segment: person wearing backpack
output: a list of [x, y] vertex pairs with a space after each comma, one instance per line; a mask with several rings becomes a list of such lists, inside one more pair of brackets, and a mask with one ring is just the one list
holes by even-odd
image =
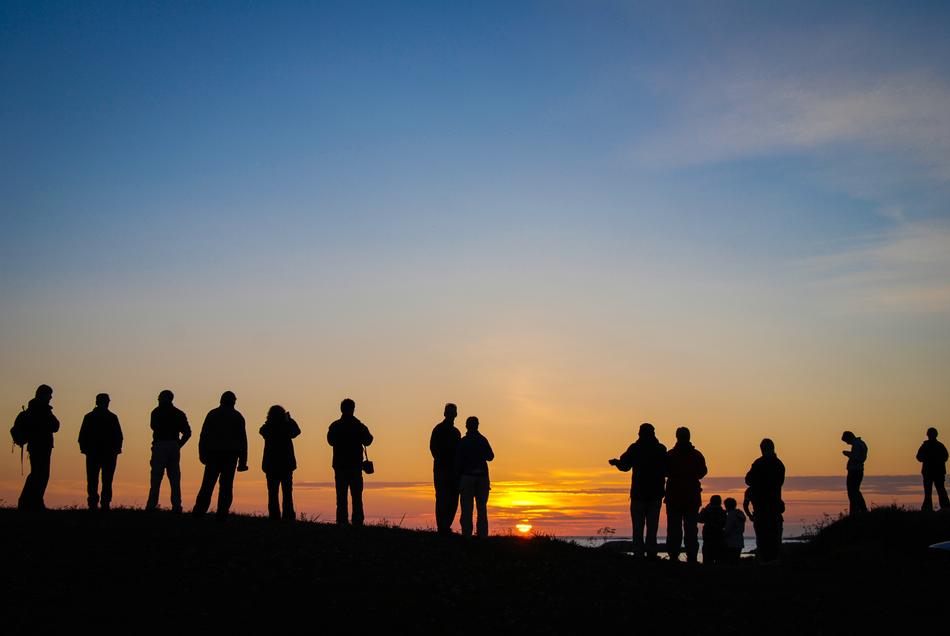
[[53, 391], [48, 385], [43, 384], [38, 387], [34, 398], [29, 402], [28, 406], [16, 419], [11, 433], [15, 443], [26, 448], [29, 455], [30, 470], [18, 501], [18, 509], [24, 511], [45, 510], [44, 495], [49, 481], [50, 473], [51, 455], [53, 447], [53, 434], [59, 430], [60, 423], [52, 412], [51, 402]]
[[[96, 396], [94, 409], [84, 416], [81, 427], [78, 440], [81, 452], [86, 458], [87, 492], [87, 505], [90, 510], [96, 510], [99, 505], [103, 511], [109, 511], [112, 498], [112, 484], [117, 462], [117, 456], [121, 453], [123, 437], [118, 417], [109, 410], [110, 398], [107, 393], [101, 393]], [[99, 491], [100, 472], [102, 482], [101, 497]]]

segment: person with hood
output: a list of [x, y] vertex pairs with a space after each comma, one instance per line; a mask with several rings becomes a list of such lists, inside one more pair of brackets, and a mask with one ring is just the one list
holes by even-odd
[[666, 508], [668, 524], [667, 529], [667, 547], [670, 559], [677, 562], [680, 553], [681, 543], [685, 540], [687, 562], [696, 564], [699, 547], [698, 539], [697, 518], [701, 504], [701, 487], [700, 480], [707, 475], [707, 466], [703, 455], [690, 443], [690, 430], [684, 426], [676, 429], [676, 444], [667, 454]]
[[479, 431], [479, 421], [477, 417], [471, 416], [466, 419], [466, 433], [457, 446], [455, 463], [459, 479], [460, 502], [461, 506], [460, 523], [462, 536], [471, 537], [473, 529], [473, 507], [477, 512], [476, 537], [488, 537], [488, 527], [487, 504], [490, 490], [488, 463], [494, 460], [494, 453], [489, 442]]
[[245, 418], [236, 408], [236, 395], [230, 391], [225, 391], [220, 398], [220, 406], [210, 411], [205, 418], [199, 437], [198, 448], [200, 461], [204, 466], [202, 482], [191, 514], [200, 517], [207, 513], [216, 483], [219, 484], [216, 516], [219, 521], [227, 518], [233, 499], [233, 484], [236, 471], [241, 472], [247, 471], [247, 440]]
[[169, 389], [159, 392], [158, 405], [151, 413], [150, 427], [153, 432], [150, 466], [150, 487], [146, 505], [146, 511], [151, 511], [157, 508], [162, 479], [167, 473], [170, 486], [172, 511], [176, 513], [182, 513], [181, 489], [180, 450], [190, 438], [192, 433], [185, 413], [173, 405], [174, 395]]
[[924, 500], [922, 510], [933, 511], [932, 491], [935, 486], [938, 495], [938, 499], [941, 510], [950, 510], [950, 500], [945, 487], [946, 463], [948, 459], [948, 452], [944, 444], [937, 440], [938, 432], [936, 428], [931, 427], [926, 431], [927, 438], [918, 450], [916, 458], [922, 465], [922, 472], [924, 491]]
[[367, 426], [355, 417], [355, 402], [347, 397], [340, 403], [341, 417], [329, 425], [327, 440], [333, 451], [332, 466], [334, 470], [336, 493], [336, 524], [341, 525], [349, 525], [348, 514], [348, 492], [352, 499], [352, 526], [362, 526], [364, 522], [364, 514], [362, 497], [363, 487], [362, 469], [364, 448], [372, 444], [373, 438]]
[[747, 498], [751, 507], [751, 516], [756, 536], [756, 557], [759, 562], [766, 564], [778, 562], [782, 540], [784, 504], [781, 493], [785, 475], [785, 467], [776, 454], [772, 439], [764, 438], [760, 444], [761, 456], [754, 461], [745, 478], [745, 482], [748, 487]]
[[459, 478], [455, 468], [456, 451], [462, 435], [454, 424], [458, 413], [456, 404], [449, 403], [444, 406], [444, 419], [433, 428], [430, 438], [430, 452], [433, 458], [433, 471], [435, 494], [435, 511], [437, 530], [439, 534], [447, 535], [452, 533], [452, 526], [459, 506]]
[[[112, 485], [118, 457], [122, 450], [123, 437], [118, 417], [109, 410], [110, 398], [107, 393], [99, 393], [95, 399], [95, 408], [84, 416], [81, 426], [78, 441], [81, 453], [86, 456], [87, 504], [90, 510], [96, 510], [99, 505], [104, 512], [110, 509], [112, 497]], [[100, 472], [102, 484], [101, 497], [99, 491]]]
[[20, 429], [14, 436], [15, 441], [26, 448], [29, 456], [30, 470], [18, 500], [18, 509], [23, 511], [46, 510], [44, 499], [45, 491], [49, 483], [52, 450], [54, 445], [53, 436], [59, 429], [60, 423], [53, 413], [51, 403], [53, 390], [50, 386], [43, 384], [36, 389], [35, 397], [29, 401], [27, 408], [18, 417], [13, 429]]
[[[268, 493], [268, 517], [275, 520], [282, 519], [292, 521], [296, 518], [293, 501], [293, 472], [297, 466], [295, 457], [293, 439], [300, 435], [301, 431], [298, 425], [284, 408], [276, 404], [268, 410], [267, 419], [259, 431], [264, 440], [262, 468], [265, 473]], [[278, 498], [280, 489], [283, 494], [283, 515]]]
[[[633, 554], [638, 557], [647, 556], [652, 559], [657, 556], [657, 544], [656, 539], [667, 471], [667, 449], [657, 440], [653, 424], [644, 423], [639, 426], [638, 439], [618, 458], [610, 459], [608, 463], [623, 472], [631, 471], [630, 508], [632, 524]], [[644, 540], [644, 527], [647, 531]]]

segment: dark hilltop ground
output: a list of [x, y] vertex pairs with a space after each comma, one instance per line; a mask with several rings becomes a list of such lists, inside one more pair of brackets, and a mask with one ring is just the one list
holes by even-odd
[[74, 509], [27, 515], [0, 508], [3, 548], [3, 624], [5, 633], [186, 633], [201, 632], [459, 633], [589, 633], [604, 630], [626, 633], [871, 634], [924, 631], [946, 634], [950, 554], [927, 549], [928, 544], [950, 539], [950, 515], [880, 508], [860, 518], [846, 518], [825, 526], [809, 544], [788, 547], [780, 566], [756, 566], [749, 560], [736, 567], [698, 566], [666, 562], [641, 562], [608, 550], [586, 548], [547, 538], [494, 537], [480, 542], [388, 527], [344, 528], [304, 521], [291, 524], [235, 515], [226, 522], [135, 510], [115, 510], [106, 515]]

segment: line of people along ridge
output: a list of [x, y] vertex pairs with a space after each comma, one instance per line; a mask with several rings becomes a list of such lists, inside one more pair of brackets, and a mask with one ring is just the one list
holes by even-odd
[[[684, 552], [687, 562], [697, 562], [701, 522], [704, 563], [736, 563], [744, 546], [745, 522], [751, 519], [756, 536], [756, 558], [763, 563], [778, 560], [783, 528], [785, 467], [769, 438], [761, 440], [760, 453], [748, 472], [741, 510], [736, 499], [712, 495], [703, 507], [701, 481], [708, 474], [704, 455], [692, 444], [689, 428], [677, 428], [675, 444], [669, 450], [657, 439], [654, 427], [647, 422], [639, 426], [638, 439], [608, 464], [631, 474], [630, 505], [634, 556], [657, 558], [657, 533], [662, 505], [666, 503], [667, 525], [666, 550], [673, 561]], [[462, 536], [488, 536], [489, 463], [495, 458], [490, 442], [479, 432], [478, 417], [467, 417], [464, 436], [454, 424], [459, 414], [455, 403], [444, 406], [443, 420], [432, 429], [429, 446], [433, 461], [436, 531], [448, 535], [458, 515]], [[215, 487], [218, 488], [216, 518], [226, 519], [232, 503], [235, 473], [248, 471], [246, 423], [233, 392], [225, 390], [218, 406], [207, 413], [199, 434], [198, 456], [205, 469], [191, 514], [199, 517], [208, 513]], [[363, 475], [375, 472], [367, 451], [374, 439], [368, 427], [355, 416], [356, 403], [347, 397], [340, 404], [341, 417], [328, 425], [327, 442], [332, 448], [337, 524], [359, 526], [364, 524]], [[61, 427], [52, 409], [53, 388], [41, 384], [27, 406], [16, 416], [11, 432], [14, 444], [28, 451], [30, 469], [18, 501], [18, 510], [45, 510], [44, 496], [49, 480], [54, 435]], [[90, 510], [109, 510], [118, 455], [122, 453], [123, 435], [118, 417], [109, 408], [110, 396], [102, 392], [95, 397], [95, 407], [83, 417], [78, 439], [80, 451], [86, 457], [87, 503]], [[172, 512], [182, 512], [180, 455], [193, 433], [184, 412], [176, 407], [171, 390], [162, 390], [149, 420], [152, 433], [150, 484], [145, 510], [156, 510], [163, 481], [167, 476]], [[269, 518], [294, 520], [293, 473], [297, 467], [293, 440], [301, 434], [300, 426], [281, 405], [271, 406], [258, 433], [265, 439], [261, 466], [266, 478]], [[945, 481], [948, 452], [931, 427], [915, 458], [922, 464], [924, 495], [922, 510], [933, 510], [932, 491], [936, 489], [940, 510], [950, 510]], [[845, 431], [841, 439], [847, 446], [846, 484], [850, 515], [868, 511], [860, 490], [869, 447], [851, 431]]]

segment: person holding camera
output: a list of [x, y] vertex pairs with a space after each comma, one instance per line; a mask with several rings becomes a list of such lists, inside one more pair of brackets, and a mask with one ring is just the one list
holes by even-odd
[[[265, 439], [261, 469], [265, 472], [268, 494], [268, 513], [270, 519], [293, 521], [295, 517], [292, 489], [293, 473], [297, 466], [295, 457], [293, 439], [300, 435], [301, 431], [295, 420], [279, 405], [273, 405], [268, 411], [266, 420], [258, 432]], [[283, 516], [278, 497], [280, 489], [283, 493]]]
[[363, 486], [362, 472], [364, 468], [363, 456], [365, 447], [371, 445], [373, 437], [367, 426], [355, 417], [355, 402], [347, 397], [340, 403], [341, 418], [330, 424], [327, 435], [327, 441], [333, 449], [332, 465], [334, 472], [336, 491], [336, 524], [341, 525], [349, 525], [347, 495], [351, 495], [353, 508], [351, 522], [353, 526], [363, 526], [364, 514], [362, 498]]

